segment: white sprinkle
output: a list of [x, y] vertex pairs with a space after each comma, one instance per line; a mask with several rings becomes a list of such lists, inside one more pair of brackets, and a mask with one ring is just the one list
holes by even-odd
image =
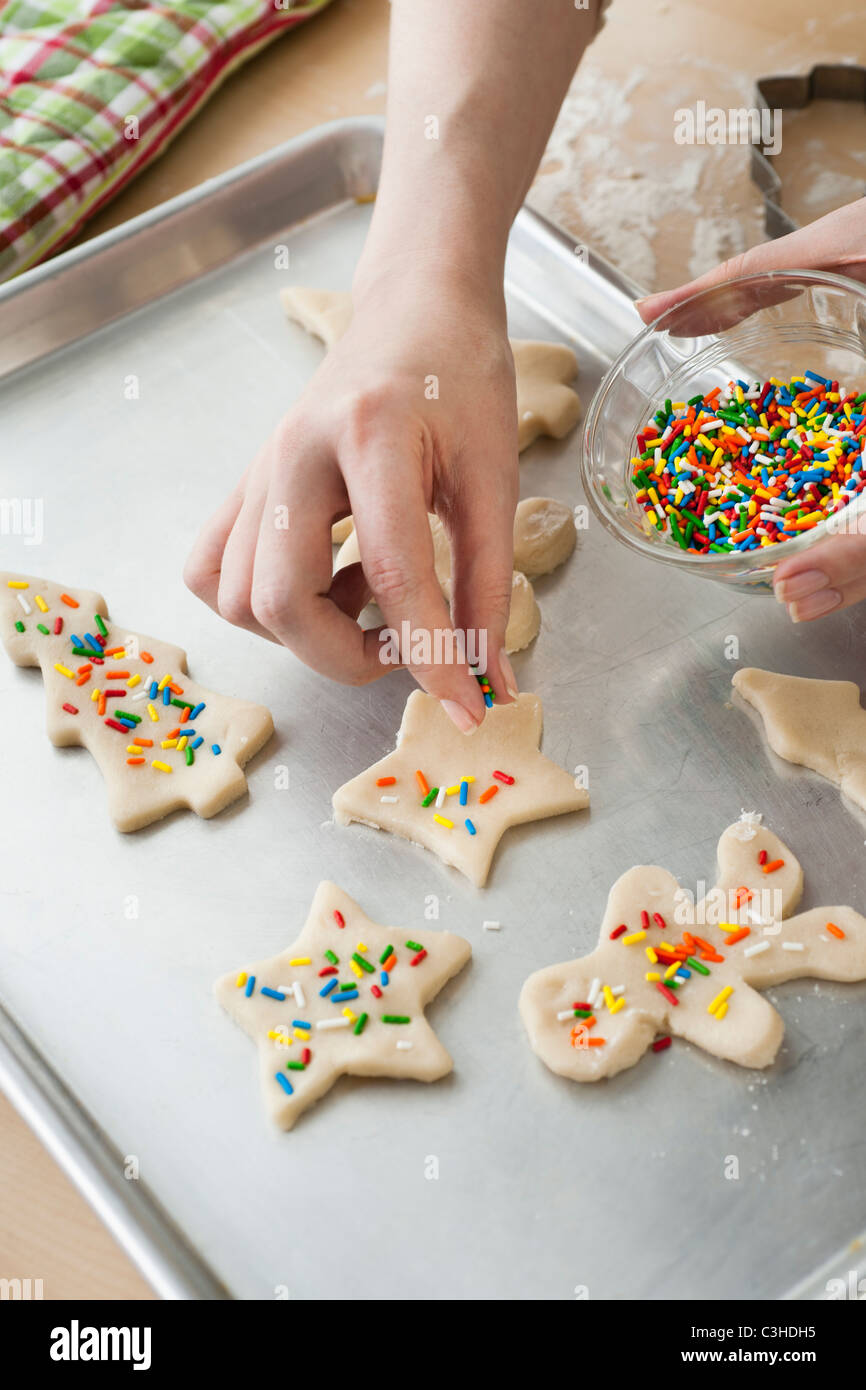
[[391, 795], [383, 795], [379, 797], [381, 803], [390, 804], [395, 804], [399, 802], [399, 797]]
[[625, 993], [625, 985], [618, 985], [611, 988], [611, 992], [615, 997], [621, 995]]
[[303, 1009], [305, 1006], [305, 996], [301, 985], [298, 981], [293, 984], [293, 991], [296, 1002], [299, 1008]]
[[804, 951], [805, 947], [803, 943], [785, 941], [781, 943], [782, 949], [790, 951]]
[[591, 1007], [595, 1007], [597, 1003], [601, 984], [599, 977], [595, 977], [592, 982], [588, 993], [587, 1000]]
[[482, 924], [483, 930], [492, 931], [497, 931], [501, 929], [501, 925], [499, 921], [485, 920]]
[[140, 701], [149, 698], [149, 690], [143, 690], [133, 694], [129, 698], [134, 701]]
[[409, 1050], [413, 1047], [413, 1043], [410, 1041], [398, 1041], [396, 1045], [398, 1050]]
[[32, 607], [24, 596], [19, 591], [16, 595], [18, 601], [26, 615], [32, 614]]
[[315, 1025], [318, 1030], [322, 1030], [349, 1027], [351, 1021], [343, 1017], [330, 1019], [318, 1020]]
[[435, 803], [436, 808], [439, 809], [444, 806], [447, 793], [444, 785], [438, 792]]
[[745, 957], [750, 957], [768, 950], [769, 951], [771, 944], [768, 940], [763, 942], [757, 943], [745, 949], [743, 953]]
[[574, 1018], [574, 1009], [567, 1009], [558, 1012], [556, 1016], [558, 1021], [562, 1021]]

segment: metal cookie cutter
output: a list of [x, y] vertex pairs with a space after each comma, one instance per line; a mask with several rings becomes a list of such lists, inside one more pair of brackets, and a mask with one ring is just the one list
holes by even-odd
[[[851, 64], [822, 64], [814, 67], [808, 75], [764, 77], [756, 83], [756, 98], [758, 106], [773, 112], [785, 109], [803, 109], [814, 100], [848, 100], [866, 103], [866, 68]], [[781, 207], [782, 182], [773, 165], [771, 156], [765, 155], [759, 144], [753, 144], [751, 150], [751, 177], [763, 195], [765, 206], [765, 229], [769, 237], [776, 238], [796, 230], [799, 224]]]

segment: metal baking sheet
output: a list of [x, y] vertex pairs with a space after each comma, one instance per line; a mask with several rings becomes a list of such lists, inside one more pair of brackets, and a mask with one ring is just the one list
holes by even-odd
[[[361, 691], [328, 684], [279, 649], [224, 624], [183, 589], [180, 568], [198, 528], [313, 371], [321, 349], [283, 319], [276, 293], [285, 282], [348, 288], [371, 210], [353, 200], [375, 188], [382, 127], [366, 119], [325, 128], [51, 263], [0, 291], [0, 496], [42, 499], [44, 540], [2, 535], [2, 565], [103, 591], [119, 619], [184, 645], [198, 679], [272, 708], [278, 733], [248, 768], [250, 797], [208, 823], [186, 812], [128, 837], [110, 827], [99, 771], [84, 750], [54, 750], [44, 737], [41, 677], [1, 659], [2, 749], [1, 1080], [162, 1292], [177, 1297], [596, 1299], [820, 1296], [830, 1272], [855, 1268], [866, 1203], [862, 1132], [866, 986], [795, 984], [771, 992], [787, 1022], [779, 1062], [764, 1074], [721, 1063], [681, 1043], [603, 1085], [579, 1087], [549, 1073], [527, 1047], [515, 1004], [530, 971], [593, 947], [610, 883], [634, 862], [661, 862], [688, 884], [712, 876], [717, 836], [744, 808], [760, 810], [806, 865], [808, 905], [845, 900], [866, 910], [865, 817], [842, 805], [836, 788], [769, 755], [754, 719], [731, 701], [730, 678], [738, 663], [861, 681], [865, 615], [857, 610], [796, 629], [773, 601], [681, 577], [631, 556], [591, 521], [571, 562], [537, 586], [544, 624], [537, 642], [515, 662], [520, 685], [544, 698], [546, 752], [565, 767], [589, 766], [591, 811], [509, 832], [482, 891], [419, 849], [370, 829], [331, 824], [331, 790], [390, 748], [411, 683], [403, 672]], [[436, 1085], [345, 1079], [287, 1135], [270, 1129], [261, 1105], [253, 1043], [217, 1009], [210, 987], [219, 974], [290, 943], [321, 877], [335, 878], [378, 920], [430, 930], [424, 907], [438, 899], [438, 925], [469, 937], [475, 958], [428, 1011], [457, 1065]], [[507, 286], [512, 333], [573, 342], [587, 400], [611, 358], [638, 326], [629, 284], [531, 213], [521, 213], [511, 240]], [[522, 495], [549, 494], [579, 505], [578, 436], [535, 444], [521, 462]], [[275, 269], [274, 245], [289, 247], [289, 271]], [[123, 1178], [126, 1157], [137, 1157], [139, 1181]], [[128, 377], [139, 379], [139, 399], [125, 398]]]

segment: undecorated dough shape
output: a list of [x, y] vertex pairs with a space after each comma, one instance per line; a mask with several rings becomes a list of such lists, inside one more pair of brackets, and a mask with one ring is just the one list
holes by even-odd
[[[344, 826], [353, 821], [394, 833], [426, 848], [467, 876], [477, 887], [485, 884], [498, 841], [510, 826], [586, 808], [590, 800], [586, 790], [575, 785], [573, 777], [541, 754], [542, 706], [536, 695], [523, 693], [512, 703], [490, 707], [478, 729], [469, 736], [460, 733], [434, 697], [415, 690], [407, 700], [395, 750], [333, 793], [335, 820]], [[424, 808], [416, 772], [421, 771], [430, 788], [455, 788], [440, 808], [434, 803]], [[471, 776], [466, 807], [460, 805], [457, 787], [462, 778]], [[483, 803], [478, 799], [493, 786], [497, 791]], [[495, 778], [497, 771], [515, 780], [510, 784]], [[394, 777], [396, 781], [383, 786], [377, 785], [377, 779]], [[477, 831], [472, 836], [465, 824], [468, 817]], [[453, 823], [453, 829], [436, 820], [436, 816]]]
[[[772, 1064], [784, 1034], [783, 1021], [770, 1002], [756, 991], [793, 979], [806, 977], [850, 982], [866, 978], [866, 920], [848, 906], [821, 907], [791, 917], [802, 895], [802, 869], [793, 854], [772, 832], [749, 821], [740, 821], [724, 831], [718, 846], [718, 887], [696, 906], [669, 872], [659, 867], [635, 867], [624, 873], [612, 887], [601, 927], [599, 945], [590, 955], [540, 970], [525, 981], [518, 1005], [533, 1049], [552, 1071], [576, 1081], [596, 1081], [636, 1064], [660, 1033], [687, 1039], [715, 1056], [758, 1069]], [[705, 975], [687, 964], [692, 976], [676, 990], [674, 1005], [646, 975], [668, 970], [666, 962], [651, 963], [645, 949], [665, 946], [681, 945], [711, 973]], [[731, 945], [719, 922], [748, 925], [750, 934]], [[613, 1014], [602, 996], [605, 984], [613, 990], [624, 984], [623, 1003]], [[592, 1003], [596, 1024], [590, 1029], [572, 1013], [574, 1004]], [[730, 991], [720, 1019], [708, 1008], [726, 988]], [[642, 930], [641, 911], [649, 913], [650, 927], [645, 937], [629, 943], [629, 938]], [[767, 875], [758, 860], [762, 850], [769, 865], [782, 859], [783, 865]], [[653, 922], [656, 912], [666, 921], [664, 930]], [[614, 940], [610, 936], [623, 923], [627, 930]], [[845, 935], [840, 938], [828, 931], [828, 922]], [[603, 1045], [590, 1046], [595, 1037], [606, 1039]], [[745, 953], [758, 944], [762, 949], [752, 956]], [[691, 932], [691, 944], [682, 937]]]
[[[366, 915], [356, 902], [335, 884], [324, 880], [317, 888], [306, 923], [296, 941], [281, 954], [221, 978], [215, 986], [216, 999], [257, 1044], [263, 1100], [270, 1115], [281, 1129], [291, 1129], [299, 1115], [329, 1090], [340, 1075], [404, 1078], [432, 1082], [452, 1071], [452, 1060], [424, 1016], [424, 1007], [469, 960], [472, 948], [465, 939], [447, 932], [379, 925]], [[380, 972], [389, 946], [395, 959], [388, 969], [388, 983], [382, 986]], [[328, 951], [339, 959], [335, 973], [321, 975], [333, 967]], [[310, 1055], [304, 1068], [287, 1064], [300, 1063], [307, 1049]], [[359, 997], [346, 1000], [337, 996], [357, 990]], [[407, 1022], [383, 1022], [383, 1015]], [[424, 956], [407, 944], [408, 940], [421, 948]], [[285, 998], [263, 994], [263, 987]], [[334, 979], [338, 987], [323, 993]]]
[[839, 785], [843, 794], [866, 810], [866, 713], [860, 705], [860, 690], [851, 682], [800, 678], [770, 672], [755, 668], [743, 668], [733, 675], [733, 684], [738, 693], [761, 713], [769, 746], [783, 759], [809, 768]]
[[[578, 364], [574, 352], [565, 345], [533, 340], [511, 339], [511, 345], [515, 364], [518, 424], [518, 448], [521, 452], [543, 433], [561, 439], [573, 429], [580, 416], [580, 398], [569, 384], [578, 376]], [[352, 300], [348, 292], [318, 290], [297, 286], [281, 290], [280, 298], [287, 317], [318, 338], [330, 349], [346, 331], [352, 319]]]
[[333, 544], [340, 545], [344, 543], [353, 532], [354, 528], [353, 516], [348, 516], [332, 524], [332, 531], [331, 538]]
[[[248, 785], [241, 769], [274, 732], [270, 712], [262, 706], [211, 692], [188, 676], [186, 652], [161, 640], [135, 633], [109, 619], [107, 603], [99, 593], [65, 588], [51, 581], [3, 572], [0, 576], [0, 630], [7, 654], [17, 666], [40, 666], [45, 689], [47, 734], [56, 746], [80, 745], [89, 749], [105, 779], [111, 817], [120, 831], [135, 831], [185, 806], [204, 818], [212, 817], [245, 793]], [[182, 708], [146, 698], [149, 684], [172, 675], [186, 703], [205, 706], [194, 722], [195, 732], [204, 740], [187, 766], [184, 750], [160, 748], [161, 743], [180, 723]], [[99, 635], [98, 613], [110, 634], [105, 646], [124, 648], [131, 642], [154, 659], [149, 663], [137, 656], [116, 654], [100, 665], [72, 652], [72, 634], [87, 642], [87, 635]], [[103, 722], [120, 709], [142, 718], [136, 728], [124, 733]], [[127, 765], [128, 751], [136, 737], [153, 739], [153, 747], [140, 749], [144, 764]], [[90, 697], [95, 689], [125, 692], [108, 700], [104, 718]], [[79, 669], [90, 664], [91, 670], [83, 684], [77, 685]], [[151, 767], [155, 759], [173, 768], [169, 774]], [[127, 678], [109, 674], [113, 671], [129, 671]], [[62, 632], [54, 634], [56, 620], [62, 621]], [[74, 608], [61, 598], [61, 593], [75, 602]], [[24, 632], [16, 631], [15, 622], [23, 623]], [[38, 624], [48, 628], [48, 636], [39, 631]], [[62, 708], [70, 704], [78, 713]], [[147, 712], [152, 706], [156, 721]], [[36, 596], [47, 606], [44, 612]]]

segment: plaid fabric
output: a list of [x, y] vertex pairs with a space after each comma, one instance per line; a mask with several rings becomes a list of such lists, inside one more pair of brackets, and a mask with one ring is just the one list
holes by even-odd
[[49, 255], [75, 234], [88, 217], [156, 156], [231, 70], [273, 38], [326, 7], [327, 0], [226, 0], [222, 3], [192, 0], [158, 4], [143, 0], [0, 0], [0, 281], [11, 277]]

